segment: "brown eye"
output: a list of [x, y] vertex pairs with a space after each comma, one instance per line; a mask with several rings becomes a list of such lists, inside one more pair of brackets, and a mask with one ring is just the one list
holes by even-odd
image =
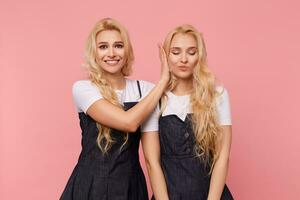
[[106, 45], [101, 45], [97, 48], [101, 49], [105, 49], [109, 47]]
[[124, 47], [124, 45], [122, 44], [116, 44], [115, 47], [120, 49]]

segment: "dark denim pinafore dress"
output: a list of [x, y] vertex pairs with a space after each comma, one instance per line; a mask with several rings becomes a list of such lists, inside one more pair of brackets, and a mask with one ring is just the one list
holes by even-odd
[[[209, 166], [205, 166], [201, 160], [195, 156], [194, 145], [195, 147], [195, 139], [192, 127], [191, 114], [188, 114], [184, 122], [175, 115], [161, 116], [159, 120], [159, 130], [161, 153], [161, 162], [167, 185], [168, 192], [170, 200], [207, 200], [209, 190], [210, 180], [209, 170], [210, 170]], [[233, 198], [227, 186], [225, 184], [221, 199], [224, 200], [232, 200]]]
[[[107, 154], [103, 155], [97, 144], [98, 130], [96, 126], [96, 122], [89, 116], [82, 112], [79, 115], [82, 132], [82, 150], [77, 164], [71, 175], [60, 200], [147, 200], [148, 196], [145, 178], [139, 161], [139, 146], [141, 135], [140, 128], [134, 133], [130, 133], [129, 136], [128, 142], [121, 148], [124, 142], [125, 133], [114, 129], [111, 130], [111, 134], [115, 142]], [[124, 102], [124, 110], [128, 110], [138, 102]], [[140, 96], [141, 98], [141, 92], [139, 82], [137, 82]]]

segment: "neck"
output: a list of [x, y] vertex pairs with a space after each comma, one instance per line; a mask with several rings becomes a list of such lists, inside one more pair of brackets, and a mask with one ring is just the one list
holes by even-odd
[[105, 74], [107, 80], [113, 89], [121, 90], [125, 88], [126, 85], [125, 78], [122, 73], [114, 74], [107, 74], [109, 73]]
[[191, 94], [193, 88], [193, 84], [192, 79], [177, 79], [177, 83], [175, 88], [171, 91], [176, 95], [184, 95]]

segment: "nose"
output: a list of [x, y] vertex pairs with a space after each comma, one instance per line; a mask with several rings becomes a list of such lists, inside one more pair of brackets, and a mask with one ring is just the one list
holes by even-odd
[[110, 57], [114, 57], [115, 55], [114, 48], [112, 47], [109, 48], [108, 56]]
[[187, 64], [186, 63], [188, 62], [187, 57], [185, 53], [183, 53], [181, 57], [181, 63]]

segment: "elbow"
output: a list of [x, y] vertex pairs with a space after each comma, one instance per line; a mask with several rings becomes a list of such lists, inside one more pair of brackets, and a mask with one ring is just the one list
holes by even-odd
[[230, 157], [229, 154], [227, 154], [223, 156], [223, 160], [225, 161], [222, 161], [226, 164], [230, 163], [229, 162]]
[[216, 164], [218, 163], [218, 165], [220, 165], [224, 167], [228, 167], [229, 163], [229, 156], [225, 155], [223, 156], [221, 156], [217, 159]]
[[126, 123], [126, 127], [124, 128], [125, 130], [124, 131], [131, 133], [129, 132], [133, 133], [136, 132], [139, 126], [139, 125], [129, 121], [127, 122]]
[[151, 160], [145, 159], [146, 166], [149, 174], [154, 170], [160, 167], [160, 162], [155, 160]]
[[147, 167], [148, 173], [151, 169], [151, 164], [149, 160], [145, 159], [146, 169]]

